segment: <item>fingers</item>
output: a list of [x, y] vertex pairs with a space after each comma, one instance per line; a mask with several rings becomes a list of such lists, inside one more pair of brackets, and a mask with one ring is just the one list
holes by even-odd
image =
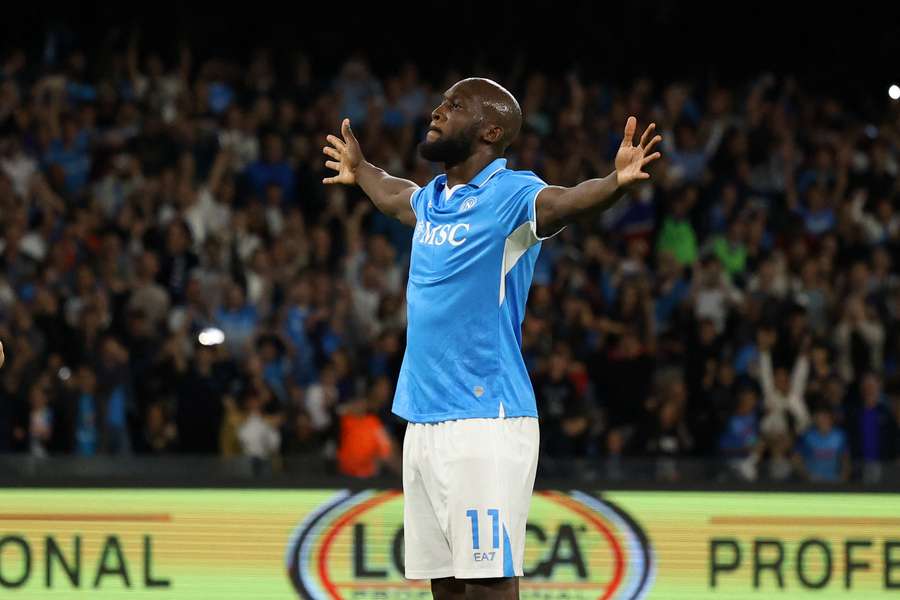
[[357, 141], [354, 135], [350, 126], [350, 118], [345, 118], [342, 122], [342, 133], [344, 140], [348, 143]]
[[341, 153], [335, 148], [327, 146], [323, 148], [323, 153], [332, 158], [336, 160], [341, 160]]
[[333, 177], [323, 178], [322, 183], [325, 184], [335, 184], [340, 183], [337, 176]]
[[640, 144], [641, 148], [646, 147], [647, 141], [649, 137], [655, 129], [655, 123], [651, 123], [644, 132], [641, 137]]
[[341, 166], [340, 162], [332, 161], [326, 161], [325, 164], [326, 167], [336, 171], [340, 171]]
[[637, 125], [637, 120], [634, 116], [630, 116], [626, 122], [623, 140], [621, 145], [624, 147], [629, 147], [633, 146], [633, 140], [635, 132]]
[[652, 154], [644, 157], [641, 162], [641, 166], [643, 167], [656, 160], [660, 158], [661, 155], [658, 151]]
[[328, 135], [326, 139], [330, 143], [336, 148], [340, 151], [343, 151], [346, 147], [345, 142], [339, 138], [333, 135]]
[[656, 135], [645, 147], [644, 145], [644, 150], [645, 154], [649, 153], [662, 139], [662, 136]]

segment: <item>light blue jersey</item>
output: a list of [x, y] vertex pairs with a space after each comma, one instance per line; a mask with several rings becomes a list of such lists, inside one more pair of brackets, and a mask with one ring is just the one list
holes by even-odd
[[438, 422], [456, 419], [537, 416], [535, 397], [521, 351], [521, 328], [529, 289], [542, 238], [537, 237], [535, 199], [546, 184], [532, 172], [507, 170], [505, 159], [495, 159], [467, 184], [445, 192], [447, 175], [441, 175], [411, 195], [410, 202], [418, 220], [413, 237], [407, 297], [408, 311], [407, 345], [393, 403], [393, 412], [411, 422]]

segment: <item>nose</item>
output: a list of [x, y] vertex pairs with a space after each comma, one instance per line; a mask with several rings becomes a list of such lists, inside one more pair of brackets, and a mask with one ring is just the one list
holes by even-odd
[[432, 118], [432, 122], [438, 122], [445, 118], [444, 111], [444, 104], [442, 103], [433, 110], [431, 114]]

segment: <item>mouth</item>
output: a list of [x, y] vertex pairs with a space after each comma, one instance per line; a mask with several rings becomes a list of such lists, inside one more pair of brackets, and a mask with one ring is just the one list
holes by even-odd
[[427, 131], [426, 136], [426, 140], [432, 140], [442, 135], [441, 130], [437, 128], [432, 126]]

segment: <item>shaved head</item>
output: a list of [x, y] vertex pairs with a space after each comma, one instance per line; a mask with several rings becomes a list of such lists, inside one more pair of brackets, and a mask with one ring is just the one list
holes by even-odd
[[520, 105], [512, 94], [505, 88], [493, 80], [482, 78], [467, 78], [458, 82], [451, 89], [458, 88], [477, 100], [482, 111], [482, 117], [487, 124], [493, 125], [501, 128], [503, 132], [497, 142], [502, 153], [512, 142], [517, 136], [521, 128], [522, 116]]

